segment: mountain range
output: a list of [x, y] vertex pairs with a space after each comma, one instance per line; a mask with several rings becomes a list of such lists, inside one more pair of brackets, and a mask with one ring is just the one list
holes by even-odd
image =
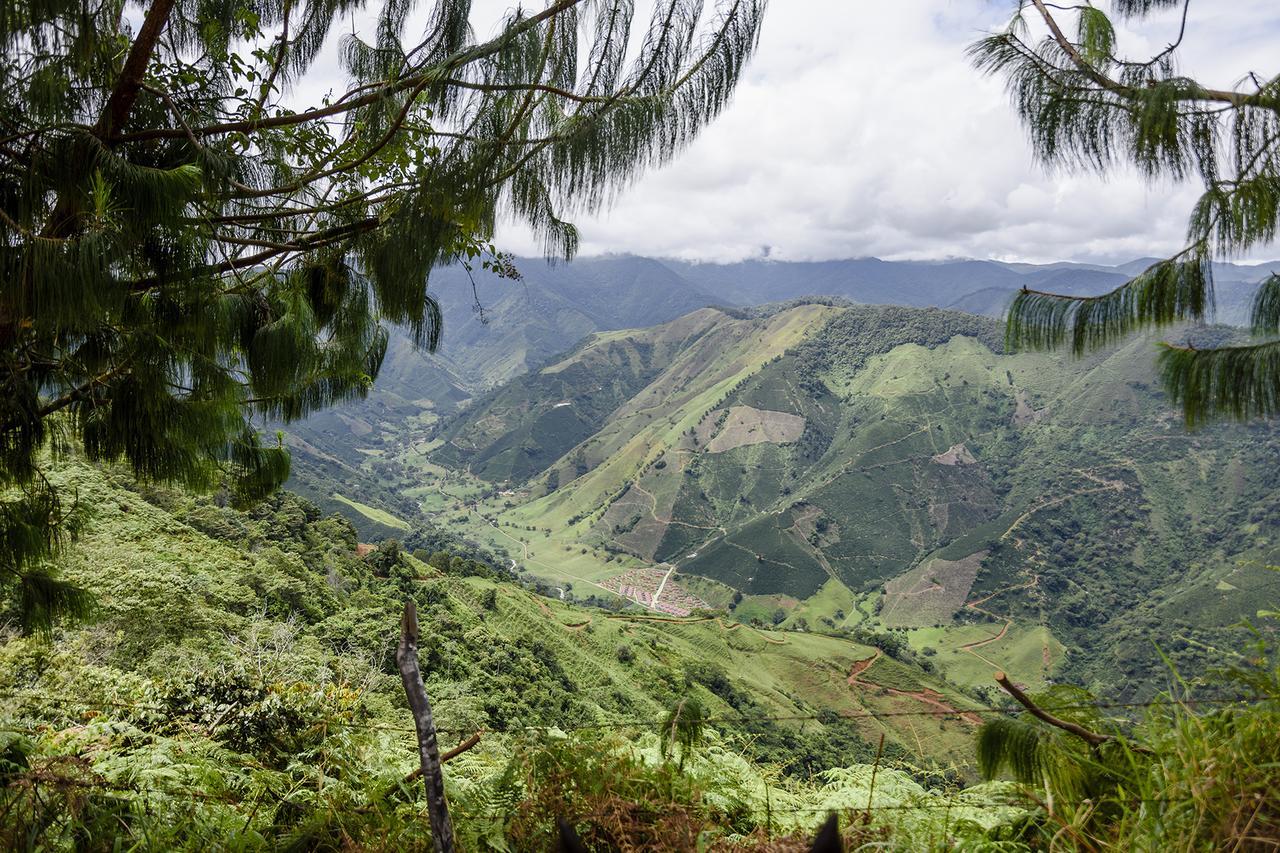
[[[356, 465], [384, 439], [394, 440], [408, 424], [429, 424], [438, 416], [454, 413], [475, 396], [549, 362], [592, 333], [653, 326], [705, 307], [746, 307], [804, 297], [837, 297], [857, 303], [950, 308], [997, 318], [1020, 287], [1084, 295], [1107, 292], [1155, 262], [1145, 258], [1115, 267], [1064, 263], [1037, 265], [975, 260], [898, 262], [867, 258], [807, 263], [760, 260], [728, 264], [696, 263], [612, 255], [550, 266], [540, 259], [518, 259], [519, 282], [456, 266], [435, 271], [429, 289], [441, 305], [445, 328], [439, 352], [430, 355], [416, 350], [408, 336], [394, 332], [384, 366], [368, 399], [327, 410], [287, 430], [291, 444], [313, 459], [331, 458]], [[1216, 264], [1218, 320], [1243, 324], [1256, 282], [1269, 274], [1269, 267]]]
[[[563, 596], [589, 596], [677, 616], [710, 607], [741, 622], [819, 632], [891, 631], [961, 685], [983, 685], [1001, 668], [1029, 685], [1067, 679], [1119, 696], [1149, 696], [1168, 676], [1163, 655], [1190, 674], [1210, 667], [1224, 631], [1280, 592], [1273, 572], [1280, 446], [1266, 424], [1187, 431], [1158, 387], [1150, 337], [1083, 358], [1003, 352], [1001, 323], [989, 317], [932, 307], [852, 305], [846, 298], [820, 297], [749, 307], [699, 307], [664, 323], [594, 333], [531, 369], [451, 407], [432, 401], [408, 418], [381, 417], [361, 436], [325, 436], [341, 453], [298, 452], [295, 488], [328, 508], [344, 511], [370, 539], [437, 529], [506, 554], [512, 568]], [[657, 267], [645, 264], [651, 281], [672, 283]], [[615, 318], [639, 309], [620, 298]]]

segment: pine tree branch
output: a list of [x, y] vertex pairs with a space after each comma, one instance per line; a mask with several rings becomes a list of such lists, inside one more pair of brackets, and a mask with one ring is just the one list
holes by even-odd
[[611, 99], [606, 97], [582, 95], [557, 87], [540, 83], [494, 83], [472, 82], [454, 78], [447, 78], [441, 82], [461, 88], [489, 93], [496, 92], [523, 92], [552, 94], [565, 99], [579, 103], [608, 103]]
[[257, 190], [245, 187], [234, 197], [238, 199], [255, 198], [292, 193], [309, 184], [340, 174], [352, 171], [371, 159], [390, 143], [403, 126], [408, 117], [415, 100], [428, 85], [428, 81], [423, 81], [411, 91], [396, 118], [380, 139], [358, 157], [301, 177], [290, 183], [277, 187]]
[[[1104, 89], [1125, 98], [1132, 98], [1136, 90], [1117, 81], [1100, 72], [1081, 55], [1075, 44], [1068, 39], [1043, 0], [1031, 0], [1047, 25], [1053, 39], [1078, 69], [1099, 86]], [[1182, 100], [1204, 100], [1225, 102], [1237, 107], [1258, 103], [1257, 97], [1234, 91], [1204, 88], [1196, 84], [1196, 97]]]
[[[382, 222], [378, 217], [367, 217], [361, 220], [315, 233], [309, 237], [286, 244], [279, 244], [254, 255], [238, 257], [189, 271], [184, 278], [193, 279], [201, 276], [222, 274], [263, 264], [286, 253], [310, 251], [332, 245], [377, 228]], [[137, 293], [151, 289], [161, 282], [159, 278], [151, 277], [132, 282], [129, 286], [130, 292]]]
[[127, 365], [118, 365], [96, 376], [56, 398], [43, 404], [39, 409], [39, 413], [42, 418], [53, 414], [87, 397], [95, 387], [104, 384], [127, 370]]
[[[254, 132], [260, 130], [293, 126], [347, 113], [360, 107], [371, 105], [405, 90], [439, 81], [450, 72], [497, 53], [518, 36], [548, 19], [561, 14], [587, 0], [560, 0], [541, 12], [523, 20], [489, 42], [459, 52], [436, 67], [410, 76], [387, 82], [373, 91], [348, 101], [342, 99], [327, 107], [303, 112], [257, 119], [229, 122], [192, 128], [196, 136], [207, 136]], [[116, 137], [117, 141], [133, 142], [167, 138], [183, 138], [185, 134], [184, 130], [171, 128], [157, 128]]]
[[[155, 0], [146, 15], [142, 26], [132, 44], [121, 71], [92, 132], [104, 139], [109, 139], [116, 129], [124, 125], [141, 89], [149, 63], [166, 25], [176, 0]], [[78, 205], [72, 197], [61, 193], [43, 229], [42, 237], [67, 237], [77, 231], [79, 219]]]
[[175, 4], [175, 0], [154, 0], [137, 35], [134, 40], [116, 83], [107, 101], [96, 128], [97, 132], [104, 138], [111, 138], [119, 128], [124, 125], [141, 89], [150, 60]]
[[263, 112], [267, 100], [284, 63], [290, 43], [289, 34], [290, 15], [293, 7], [291, 2], [285, 1], [283, 12], [281, 30], [279, 37], [279, 46], [268, 75], [260, 88], [259, 97], [255, 104], [254, 113], [259, 115]]
[[1110, 735], [1104, 735], [1093, 732], [1075, 723], [1058, 718], [1040, 708], [1019, 688], [1011, 682], [1003, 671], [997, 671], [994, 677], [998, 684], [1034, 716], [1049, 725], [1067, 732], [1085, 741], [1095, 747], [1115, 739]]

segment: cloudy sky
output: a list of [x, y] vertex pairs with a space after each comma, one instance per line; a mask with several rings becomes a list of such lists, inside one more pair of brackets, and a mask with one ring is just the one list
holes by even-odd
[[[584, 254], [621, 253], [725, 261], [766, 255], [781, 259], [982, 257], [1009, 260], [1118, 262], [1179, 249], [1196, 186], [1148, 185], [1127, 173], [1099, 177], [1050, 174], [1036, 165], [999, 81], [981, 78], [965, 61], [964, 48], [977, 37], [1005, 22], [1017, 0], [771, 0], [758, 53], [730, 108], [675, 163], [645, 176], [610, 210], [593, 218], [579, 218]], [[1280, 5], [1273, 0], [1192, 0], [1188, 34], [1182, 53], [1182, 71], [1208, 82], [1231, 86], [1251, 70], [1267, 78], [1280, 71], [1275, 49], [1280, 37]], [[1160, 50], [1177, 32], [1175, 15], [1129, 24], [1120, 45], [1140, 55]], [[490, 30], [511, 0], [476, 0], [473, 20], [479, 36]], [[520, 228], [506, 228], [500, 236], [505, 248], [536, 255], [538, 247]]]

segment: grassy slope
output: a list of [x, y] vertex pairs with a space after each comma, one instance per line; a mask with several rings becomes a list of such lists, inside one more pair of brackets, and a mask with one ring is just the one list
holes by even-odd
[[[288, 501], [267, 515], [245, 516], [165, 492], [138, 494], [91, 467], [72, 465], [56, 475], [95, 509], [82, 538], [61, 563], [64, 573], [96, 595], [100, 607], [92, 625], [59, 633], [57, 666], [28, 667], [45, 654], [36, 640], [11, 640], [0, 655], [0, 690], [18, 686], [43, 695], [79, 697], [90, 707], [140, 694], [154, 695], [199, 669], [242, 671], [248, 665], [270, 681], [363, 684], [372, 716], [402, 724], [406, 719], [397, 683], [390, 673], [386, 645], [396, 628], [398, 592], [367, 575], [366, 563], [350, 556], [355, 534], [345, 522], [325, 520]], [[828, 710], [850, 716], [862, 711], [922, 710], [920, 701], [881, 693], [871, 677], [852, 687], [846, 679], [856, 661], [869, 659], [876, 650], [838, 637], [764, 631], [714, 618], [680, 620], [588, 609], [535, 596], [517, 586], [478, 578], [445, 577], [407, 556], [411, 572], [425, 580], [415, 588], [424, 620], [424, 658], [440, 726], [457, 730], [525, 722], [563, 725], [611, 719], [650, 726], [674, 699], [673, 684], [695, 670], [727, 672], [729, 685], [756, 705], [753, 714], [802, 715]], [[972, 727], [925, 717], [856, 721], [856, 727], [870, 743], [883, 731], [904, 750], [926, 760], [969, 763]], [[913, 682], [945, 694], [958, 709], [976, 705], [933, 676], [911, 668]], [[737, 710], [696, 678], [692, 681], [715, 717], [735, 717]], [[513, 694], [502, 677], [518, 657], [534, 667]], [[782, 722], [781, 726], [813, 732], [817, 722]], [[535, 704], [525, 711], [506, 705], [518, 695]], [[634, 660], [622, 664], [617, 653], [620, 646], [632, 648]], [[498, 593], [492, 610], [481, 603], [489, 589]]]
[[346, 497], [338, 493], [333, 493], [333, 499], [355, 510], [372, 521], [383, 526], [404, 531], [410, 530], [410, 524], [390, 513]]

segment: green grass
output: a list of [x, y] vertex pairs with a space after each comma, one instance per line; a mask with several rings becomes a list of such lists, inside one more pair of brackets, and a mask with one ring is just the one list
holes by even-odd
[[802, 618], [811, 628], [822, 630], [826, 625], [826, 620], [830, 620], [837, 627], [843, 627], [852, 615], [857, 613], [859, 598], [843, 584], [837, 580], [829, 578], [815, 594], [804, 600], [791, 610], [783, 627], [792, 627]]
[[346, 497], [336, 491], [331, 497], [341, 503], [355, 510], [373, 522], [389, 527], [408, 531], [412, 526], [407, 522], [386, 511]]
[[907, 632], [909, 645], [918, 652], [931, 647], [938, 653], [932, 658], [950, 680], [962, 684], [989, 686], [993, 684], [993, 675], [998, 670], [1005, 671], [1015, 682], [1039, 689], [1047, 684], [1044, 664], [1044, 648], [1048, 645], [1050, 662], [1049, 677], [1063, 663], [1063, 646], [1046, 628], [1036, 625], [1013, 625], [1003, 638], [969, 651], [962, 648], [965, 644], [984, 641], [998, 634], [1001, 626], [998, 622], [985, 624], [913, 629]]

